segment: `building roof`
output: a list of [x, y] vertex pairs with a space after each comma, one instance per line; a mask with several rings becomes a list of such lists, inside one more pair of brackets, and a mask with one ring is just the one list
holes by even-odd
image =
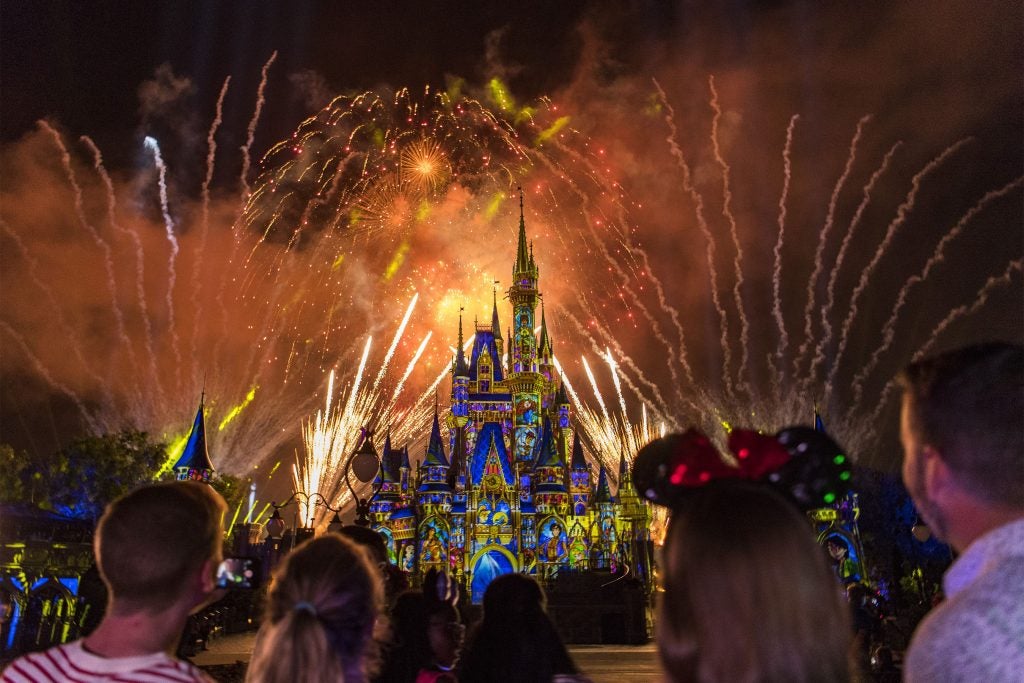
[[435, 408], [434, 418], [430, 438], [423, 463], [424, 466], [451, 466], [446, 456], [440, 433], [438, 415]]
[[508, 453], [504, 443], [502, 428], [500, 424], [495, 422], [485, 422], [479, 431], [471, 462], [471, 481], [473, 485], [478, 485], [484, 475], [487, 457], [493, 448], [496, 453], [498, 462], [505, 482], [511, 485], [514, 481]]
[[201, 396], [200, 404], [195, 417], [192, 428], [181, 456], [175, 465], [175, 469], [185, 468], [196, 470], [206, 470], [213, 471], [214, 469], [208, 453], [207, 443], [205, 433], [204, 396]]
[[485, 329], [477, 329], [473, 345], [469, 370], [469, 378], [474, 381], [478, 380], [478, 364], [481, 356], [486, 355], [490, 360], [493, 381], [502, 381], [504, 377], [504, 371], [497, 348], [494, 331]]

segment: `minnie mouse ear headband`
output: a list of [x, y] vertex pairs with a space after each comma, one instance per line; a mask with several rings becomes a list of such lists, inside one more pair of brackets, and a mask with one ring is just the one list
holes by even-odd
[[669, 507], [677, 507], [691, 494], [712, 482], [731, 479], [763, 482], [782, 492], [804, 510], [819, 508], [834, 503], [848, 491], [851, 476], [850, 461], [843, 451], [827, 434], [805, 426], [784, 428], [773, 437], [750, 430], [733, 430], [728, 436], [728, 446], [738, 462], [738, 468], [727, 464], [706, 436], [694, 428], [682, 433], [671, 434], [648, 444], [638, 452], [633, 465], [633, 480], [639, 492], [649, 501]]

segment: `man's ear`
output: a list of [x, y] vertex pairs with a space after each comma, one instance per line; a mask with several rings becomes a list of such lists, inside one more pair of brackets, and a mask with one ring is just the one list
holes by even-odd
[[200, 569], [198, 580], [201, 591], [206, 596], [214, 591], [216, 579], [215, 574], [218, 564], [212, 557], [204, 562]]
[[925, 445], [922, 450], [925, 466], [924, 470], [926, 490], [931, 499], [941, 499], [949, 494], [952, 486], [956, 485], [956, 478], [953, 474], [951, 469], [938, 451], [933, 446]]

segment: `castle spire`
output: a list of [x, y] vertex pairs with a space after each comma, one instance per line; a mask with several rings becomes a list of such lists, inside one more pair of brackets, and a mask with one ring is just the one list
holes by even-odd
[[530, 270], [531, 257], [528, 248], [525, 229], [525, 225], [523, 203], [523, 195], [522, 188], [519, 186], [520, 212], [520, 216], [517, 251], [517, 258], [514, 270], [515, 273], [524, 273]]
[[205, 422], [205, 390], [204, 388], [191, 431], [181, 455], [174, 467], [178, 479], [195, 479], [205, 481], [209, 480], [214, 470], [208, 452]]
[[455, 376], [469, 377], [469, 368], [463, 352], [464, 343], [462, 321], [462, 314], [463, 308], [460, 307], [459, 319], [458, 344], [456, 352], [454, 372]]
[[491, 327], [494, 338], [497, 340], [501, 340], [500, 326], [496, 298], [496, 287], [499, 281], [494, 281], [492, 289], [493, 297], [492, 320]]
[[544, 303], [542, 298], [541, 301], [542, 310], [541, 333], [539, 347], [541, 357], [549, 358], [553, 356], [551, 341], [547, 330]]

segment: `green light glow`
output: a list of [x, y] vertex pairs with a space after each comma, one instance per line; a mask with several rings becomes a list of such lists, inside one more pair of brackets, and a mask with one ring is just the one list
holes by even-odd
[[488, 84], [488, 88], [491, 98], [495, 105], [505, 112], [510, 112], [514, 110], [515, 104], [513, 99], [506, 85], [499, 78], [492, 78]]
[[248, 393], [243, 401], [243, 402], [231, 409], [220, 423], [217, 431], [223, 431], [228, 424], [247, 406], [251, 403], [255, 396], [258, 387], [254, 386]]
[[167, 458], [156, 474], [156, 478], [159, 478], [170, 471], [181, 455], [187, 442], [189, 433], [187, 432], [170, 440], [166, 449]]
[[485, 217], [489, 220], [493, 219], [495, 217], [505, 198], [504, 193], [499, 192], [494, 194], [484, 210]]
[[852, 474], [848, 471], [843, 471], [839, 476], [839, 477], [842, 481], [846, 481], [850, 479]]
[[570, 122], [570, 116], [561, 116], [553, 124], [539, 134], [537, 140], [537, 145], [539, 146], [556, 135]]
[[834, 502], [836, 498], [835, 494], [831, 492], [829, 492], [824, 495], [824, 502], [830, 504]]
[[391, 280], [398, 271], [403, 263], [410, 249], [410, 246], [408, 242], [403, 242], [396, 251], [390, 263], [386, 269], [383, 279], [385, 281]]
[[838, 465], [841, 465], [844, 461], [845, 463], [845, 456], [841, 454], [837, 455], [833, 458], [833, 462]]

